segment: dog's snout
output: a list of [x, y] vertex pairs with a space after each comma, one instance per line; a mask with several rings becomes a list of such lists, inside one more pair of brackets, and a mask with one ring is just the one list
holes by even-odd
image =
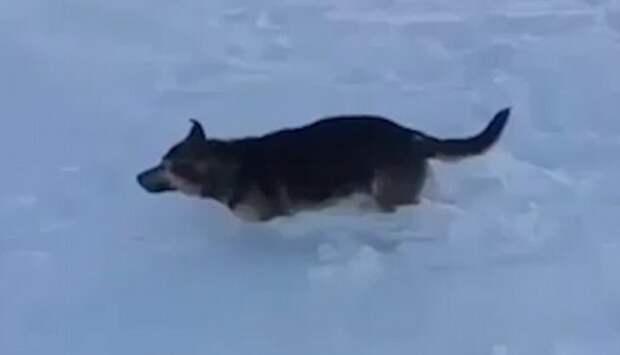
[[158, 166], [140, 173], [135, 177], [138, 183], [142, 188], [151, 193], [156, 193], [174, 190], [166, 178], [163, 167]]
[[136, 177], [136, 180], [141, 187], [146, 188], [146, 177], [147, 171], [139, 173]]

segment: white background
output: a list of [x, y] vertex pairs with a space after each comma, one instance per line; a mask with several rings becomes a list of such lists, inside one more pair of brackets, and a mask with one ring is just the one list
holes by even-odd
[[[4, 355], [107, 354], [121, 355], [264, 354], [593, 355], [620, 354], [620, 243], [618, 233], [620, 210], [620, 115], [620, 5], [609, 1], [475, 0], [233, 0], [203, 1], [83, 0], [46, 1], [5, 1], [0, 3], [0, 353]], [[438, 190], [416, 208], [406, 208], [391, 216], [355, 213], [343, 208], [262, 225], [244, 225], [216, 204], [175, 195], [151, 196], [135, 184], [135, 173], [156, 163], [165, 149], [185, 135], [190, 117], [202, 120], [209, 135], [220, 137], [244, 136], [305, 123], [325, 115], [345, 113], [377, 113], [443, 138], [476, 133], [504, 106], [513, 106], [513, 114], [500, 143], [488, 155], [454, 164], [434, 163]]]

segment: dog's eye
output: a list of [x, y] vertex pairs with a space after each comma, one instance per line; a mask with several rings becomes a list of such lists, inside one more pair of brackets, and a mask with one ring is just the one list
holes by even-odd
[[171, 170], [173, 174], [189, 179], [199, 179], [201, 175], [195, 168], [194, 164], [190, 163], [182, 162], [176, 162], [171, 166]]
[[183, 154], [183, 146], [179, 144], [178, 144], [174, 146], [164, 155], [164, 160], [174, 160], [179, 158], [184, 155]]

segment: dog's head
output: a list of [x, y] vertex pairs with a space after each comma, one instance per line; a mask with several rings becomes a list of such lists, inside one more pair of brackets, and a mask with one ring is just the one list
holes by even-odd
[[192, 124], [189, 134], [180, 142], [171, 147], [164, 156], [159, 164], [138, 174], [137, 179], [140, 186], [150, 193], [159, 193], [171, 191], [178, 191], [188, 195], [200, 196], [205, 194], [203, 190], [208, 182], [208, 177], [210, 157], [207, 138], [203, 128], [199, 122], [195, 120], [190, 120]]

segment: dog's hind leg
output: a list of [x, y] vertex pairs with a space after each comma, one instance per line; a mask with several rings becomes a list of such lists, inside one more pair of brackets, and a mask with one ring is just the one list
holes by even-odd
[[394, 212], [399, 206], [417, 204], [419, 203], [420, 193], [423, 189], [427, 171], [427, 163], [421, 159], [417, 161], [388, 166], [378, 170], [373, 179], [371, 187], [371, 193], [380, 210], [386, 212]]

